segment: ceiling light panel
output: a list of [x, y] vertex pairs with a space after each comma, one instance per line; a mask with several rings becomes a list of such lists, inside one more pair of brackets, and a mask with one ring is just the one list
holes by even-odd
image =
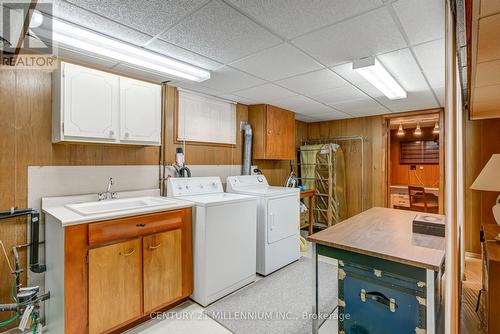
[[68, 46], [113, 59], [132, 65], [180, 78], [196, 81], [203, 81], [210, 78], [210, 72], [185, 63], [150, 52], [138, 47], [92, 32], [58, 20], [53, 19], [53, 27], [52, 38], [56, 43], [64, 46]]
[[402, 99], [407, 97], [407, 92], [403, 88], [386, 69], [375, 57], [362, 59], [353, 63], [353, 70], [354, 70], [368, 81], [379, 90], [388, 98], [392, 100], [397, 99]]

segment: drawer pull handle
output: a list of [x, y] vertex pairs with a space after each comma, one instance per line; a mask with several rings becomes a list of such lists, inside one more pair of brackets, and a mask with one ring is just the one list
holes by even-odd
[[136, 227], [145, 227], [146, 225], [147, 224], [139, 223], [141, 224], [136, 224]]
[[123, 256], [127, 257], [130, 256], [135, 253], [135, 249], [132, 249], [128, 252], [130, 253], [123, 253]]
[[377, 302], [384, 305], [388, 306], [391, 312], [395, 312], [398, 307], [394, 298], [389, 298], [382, 293], [374, 291], [372, 292], [366, 292], [365, 289], [361, 289], [360, 296], [362, 302], [366, 302], [367, 299], [369, 299]]
[[152, 246], [154, 245], [149, 245], [148, 249], [149, 248], [151, 250], [153, 250], [159, 248], [161, 245], [161, 243], [156, 244], [158, 245]]

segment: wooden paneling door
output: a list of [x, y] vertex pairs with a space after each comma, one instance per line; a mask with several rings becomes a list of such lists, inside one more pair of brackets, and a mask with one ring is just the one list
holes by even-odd
[[142, 251], [140, 238], [89, 250], [89, 334], [101, 333], [130, 320], [141, 316], [141, 305]]
[[182, 296], [182, 234], [180, 229], [177, 229], [145, 237], [143, 238], [143, 264], [144, 294], [144, 311], [148, 312]]

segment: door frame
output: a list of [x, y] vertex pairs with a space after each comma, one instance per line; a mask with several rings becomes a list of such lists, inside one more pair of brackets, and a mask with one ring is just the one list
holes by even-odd
[[390, 192], [391, 178], [390, 147], [391, 143], [390, 128], [390, 121], [395, 118], [417, 116], [432, 114], [439, 114], [439, 124], [440, 128], [439, 141], [439, 168], [440, 172], [439, 185], [439, 197], [438, 201], [439, 205], [439, 214], [444, 214], [444, 205], [445, 193], [444, 189], [445, 181], [444, 169], [445, 153], [445, 137], [444, 108], [436, 108], [434, 109], [429, 109], [407, 112], [396, 113], [387, 115], [384, 115], [384, 119], [386, 131], [385, 156], [385, 176], [386, 204], [385, 202], [386, 207], [390, 208]]

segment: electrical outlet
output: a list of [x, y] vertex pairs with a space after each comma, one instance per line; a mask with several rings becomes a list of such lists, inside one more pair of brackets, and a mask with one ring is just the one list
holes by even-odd
[[410, 170], [416, 170], [416, 165], [410, 165]]

